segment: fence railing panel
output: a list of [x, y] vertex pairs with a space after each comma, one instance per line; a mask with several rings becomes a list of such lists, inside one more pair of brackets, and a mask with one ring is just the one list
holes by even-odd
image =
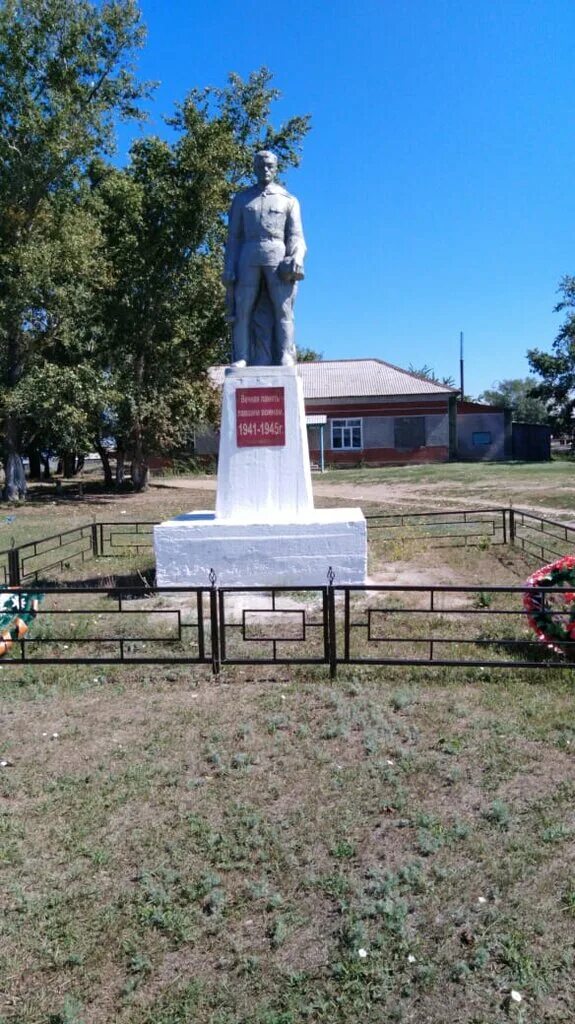
[[49, 537], [23, 544], [18, 547], [20, 580], [37, 579], [55, 570], [61, 572], [73, 563], [83, 563], [93, 557], [92, 537], [90, 525], [84, 525]]
[[104, 522], [98, 524], [98, 553], [105, 557], [123, 557], [151, 553], [153, 549], [153, 527], [156, 523], [149, 521], [123, 522]]
[[220, 664], [323, 664], [329, 660], [329, 645], [327, 641], [329, 629], [326, 587], [281, 587], [268, 590], [253, 588], [223, 588], [218, 590], [219, 656]]
[[[546, 519], [524, 511], [503, 508], [395, 513], [370, 513], [365, 517], [374, 551], [384, 554], [388, 545], [400, 539], [402, 543], [413, 544], [431, 542], [434, 547], [481, 547], [512, 543], [532, 559], [551, 560], [575, 548], [575, 527]], [[107, 521], [83, 525], [36, 541], [26, 542], [13, 551], [0, 552], [0, 585], [61, 573], [72, 565], [85, 563], [93, 557], [137, 559], [146, 558], [152, 565], [154, 521], [112, 522]], [[10, 557], [18, 559], [18, 569], [10, 564]]]
[[[539, 642], [528, 627], [523, 603], [524, 587], [359, 585], [271, 589], [197, 588], [97, 588], [42, 587], [42, 600], [28, 636], [15, 638], [1, 664], [152, 664], [209, 665], [217, 673], [225, 665], [328, 665], [333, 677], [340, 665], [406, 665], [485, 666], [509, 668], [573, 667], [575, 644], [561, 644], [562, 649], [573, 646], [573, 655], [567, 659]], [[25, 605], [26, 586], [9, 590]], [[541, 591], [541, 601], [547, 600], [554, 590]], [[569, 615], [561, 600], [557, 614]]]
[[9, 568], [9, 562], [10, 550], [5, 550], [0, 552], [0, 587], [4, 587], [9, 586], [11, 582]]
[[384, 539], [399, 536], [405, 541], [432, 539], [435, 546], [478, 546], [484, 544], [505, 544], [507, 540], [507, 525], [506, 510], [501, 508], [491, 509], [459, 510], [438, 512], [432, 511], [417, 513], [370, 513], [366, 515], [368, 530]]
[[557, 663], [557, 658], [539, 642], [528, 628], [523, 604], [524, 588], [493, 586], [472, 587], [374, 586], [360, 587], [335, 587], [337, 606], [343, 606], [343, 624], [337, 635], [337, 663], [381, 665], [400, 664], [474, 665], [508, 667], [531, 667], [545, 663]]
[[[29, 635], [13, 642], [10, 660], [39, 664], [94, 663], [167, 663], [201, 664], [211, 662], [210, 646], [211, 630], [209, 592], [201, 589], [172, 589], [148, 588], [139, 594], [128, 588], [66, 588], [49, 587], [43, 589], [41, 601]], [[12, 590], [21, 597], [25, 590]]]
[[529, 558], [544, 562], [551, 562], [575, 551], [575, 527], [568, 523], [562, 523], [540, 517], [535, 514], [520, 510], [514, 510], [514, 542]]
[[[44, 595], [29, 635], [14, 639], [1, 663], [210, 664], [215, 673], [224, 665], [327, 665], [334, 676], [339, 664], [486, 665], [508, 667], [570, 666], [569, 661], [541, 645], [527, 625], [522, 586], [336, 585], [331, 578], [321, 587], [218, 587], [214, 577], [212, 588], [150, 587], [140, 570], [113, 579], [120, 585], [61, 586], [52, 579], [73, 565], [102, 557], [148, 558], [152, 552], [152, 521], [89, 523], [0, 553], [0, 588], [24, 595], [27, 588], [37, 587]], [[575, 527], [520, 510], [495, 508], [412, 513], [380, 513], [367, 516], [371, 545], [385, 557], [385, 545], [397, 538], [431, 543], [434, 547], [509, 543], [539, 564], [575, 551]]]

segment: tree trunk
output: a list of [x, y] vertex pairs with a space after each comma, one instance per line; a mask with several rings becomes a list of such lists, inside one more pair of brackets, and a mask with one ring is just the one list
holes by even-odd
[[8, 413], [5, 422], [5, 430], [4, 463], [5, 477], [4, 498], [9, 501], [17, 501], [26, 497], [27, 485], [22, 459], [18, 452], [18, 426], [14, 417]]
[[125, 451], [123, 447], [119, 446], [118, 445], [116, 459], [116, 486], [119, 490], [123, 486], [125, 478]]
[[73, 478], [83, 469], [85, 461], [85, 455], [80, 455], [76, 452], [66, 452], [63, 455], [58, 468], [62, 473], [65, 478]]
[[19, 454], [15, 452], [10, 452], [4, 460], [5, 479], [4, 496], [5, 500], [12, 501], [17, 501], [26, 497], [27, 489], [27, 485], [23, 463]]
[[113, 478], [109, 455], [107, 449], [96, 441], [95, 446], [102, 463], [104, 475], [104, 486], [110, 489], [113, 485]]
[[50, 456], [50, 454], [42, 455], [43, 470], [42, 479], [46, 481], [51, 480], [50, 461]]
[[71, 478], [75, 475], [76, 469], [76, 454], [69, 452], [64, 453], [62, 458], [63, 468], [63, 474], [64, 478]]
[[[17, 501], [26, 497], [27, 485], [23, 463], [19, 452], [19, 448], [21, 439], [18, 421], [13, 414], [7, 412], [4, 423], [4, 463], [5, 477], [4, 498], [9, 501]], [[23, 370], [19, 331], [17, 326], [14, 322], [12, 325], [6, 324], [8, 336], [8, 341], [6, 351], [6, 374], [1, 386], [11, 390], [16, 386], [21, 377]]]
[[39, 450], [35, 448], [30, 448], [28, 451], [29, 465], [29, 478], [33, 480], [40, 480], [42, 475], [41, 455]]
[[[137, 491], [142, 491], [147, 489], [149, 482], [149, 468], [147, 458], [144, 454], [143, 433], [139, 407], [137, 409], [133, 432], [133, 454], [131, 468], [132, 487]], [[142, 392], [144, 379], [145, 363], [144, 356], [141, 352], [136, 361], [134, 378], [136, 386], [136, 393], [139, 399]]]
[[143, 491], [147, 489], [149, 485], [149, 468], [147, 459], [139, 449], [134, 454], [132, 461], [131, 470], [132, 485], [136, 491]]

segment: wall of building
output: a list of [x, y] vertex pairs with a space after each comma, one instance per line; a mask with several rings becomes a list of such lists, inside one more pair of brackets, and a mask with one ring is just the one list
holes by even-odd
[[468, 461], [484, 461], [503, 460], [511, 458], [511, 416], [508, 410], [496, 407], [484, 406], [479, 403], [463, 402], [457, 406], [457, 458]]
[[[425, 395], [421, 399], [396, 397], [368, 399], [370, 398], [314, 400], [306, 400], [306, 413], [311, 414], [322, 414], [327, 416], [327, 422], [324, 428], [324, 448], [326, 465], [366, 465], [403, 464], [436, 461], [446, 461], [449, 457], [450, 432], [449, 423], [449, 405], [447, 397], [441, 395], [436, 401]], [[345, 449], [334, 447], [332, 425], [334, 420], [361, 419], [362, 431], [362, 447]], [[420, 429], [425, 440], [424, 444], [407, 443], [399, 448], [396, 443], [396, 419], [404, 420], [419, 417], [424, 422]], [[313, 427], [308, 430], [311, 460], [315, 463], [319, 462], [319, 428]]]
[[[448, 397], [440, 396], [435, 401], [428, 396], [404, 398], [398, 397], [379, 398], [307, 400], [305, 404], [307, 415], [318, 414], [326, 415], [327, 421], [324, 427], [324, 454], [326, 466], [335, 465], [350, 466], [359, 465], [405, 464], [448, 460], [450, 447], [450, 422]], [[362, 421], [362, 447], [349, 449], [333, 448], [332, 423], [334, 419], [357, 419]], [[396, 419], [422, 417], [425, 443], [396, 447]], [[209, 427], [196, 430], [194, 452], [199, 457], [218, 455], [219, 434]], [[319, 464], [320, 454], [320, 427], [312, 426], [307, 429], [312, 463]]]
[[[361, 465], [366, 466], [398, 465], [417, 464], [431, 462], [448, 462], [449, 454], [448, 446], [426, 447], [400, 451], [395, 448], [372, 448], [363, 450], [342, 450], [325, 452], [325, 462], [326, 468], [341, 466], [352, 467]], [[318, 465], [320, 456], [319, 449], [314, 449], [310, 448], [310, 457], [313, 465]]]
[[512, 458], [521, 461], [549, 461], [551, 457], [551, 429], [549, 425], [541, 424], [518, 423], [514, 422], [512, 426]]

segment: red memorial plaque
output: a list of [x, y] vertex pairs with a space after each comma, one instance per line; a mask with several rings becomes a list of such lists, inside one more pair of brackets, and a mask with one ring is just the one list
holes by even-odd
[[271, 387], [269, 388], [237, 388], [236, 393], [236, 438], [238, 447], [257, 446], [285, 446], [285, 407], [283, 387]]

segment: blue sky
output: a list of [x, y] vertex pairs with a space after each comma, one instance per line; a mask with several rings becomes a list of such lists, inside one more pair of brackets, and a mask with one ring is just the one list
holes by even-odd
[[[252, 0], [140, 0], [149, 36], [138, 66], [142, 76], [160, 81], [145, 131], [163, 132], [162, 119], [192, 86], [222, 85], [231, 69], [243, 76], [266, 64], [284, 96], [276, 108], [277, 121], [296, 113], [311, 113], [314, 125], [305, 143], [302, 165], [288, 175], [287, 185], [301, 200], [309, 252], [296, 310], [297, 343], [320, 350], [326, 358], [380, 357], [404, 367], [430, 365], [440, 374], [459, 376], [459, 331], [465, 334], [465, 390], [474, 396], [500, 379], [527, 375], [526, 349], [550, 347], [561, 320], [553, 311], [561, 276], [575, 273], [575, 78], [574, 74], [575, 6], [572, 0], [381, 0], [256, 3]], [[121, 147], [138, 130], [122, 128]]]

